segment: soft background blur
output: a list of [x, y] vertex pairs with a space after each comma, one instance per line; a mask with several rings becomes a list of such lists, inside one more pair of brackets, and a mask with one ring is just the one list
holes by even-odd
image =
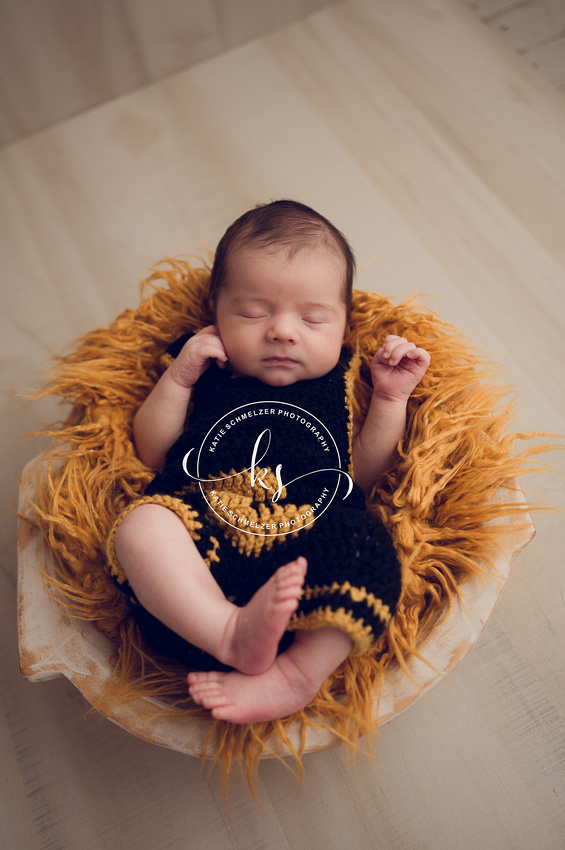
[[[283, 765], [266, 760], [259, 771], [260, 810], [236, 776], [229, 807], [216, 779], [197, 785], [197, 760], [144, 743], [99, 717], [85, 715], [88, 705], [66, 680], [29, 684], [19, 675], [16, 639], [16, 507], [18, 474], [44, 443], [25, 435], [62, 415], [55, 399], [31, 402], [21, 395], [40, 382], [52, 355], [138, 301], [138, 283], [162, 256], [193, 253], [204, 257], [236, 215], [258, 202], [288, 195], [316, 207], [348, 235], [362, 267], [356, 285], [400, 300], [414, 292], [498, 362], [518, 393], [517, 430], [565, 431], [565, 235], [565, 3], [561, 0], [344, 0], [24, 0], [0, 0], [0, 168], [2, 481], [0, 762], [2, 766], [1, 848], [110, 848], [364, 848], [452, 850], [557, 850], [565, 845], [565, 637], [564, 524], [561, 512], [537, 515], [537, 537], [517, 561], [499, 604], [474, 649], [447, 679], [380, 732], [375, 762], [361, 756], [353, 769], [338, 750], [306, 756], [303, 789], [298, 796]], [[564, 460], [558, 452], [546, 457], [552, 468], [521, 481], [529, 497], [565, 508]]]

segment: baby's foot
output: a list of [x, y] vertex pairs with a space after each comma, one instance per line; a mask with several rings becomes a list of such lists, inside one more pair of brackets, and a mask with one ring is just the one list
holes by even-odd
[[189, 692], [194, 702], [209, 710], [215, 719], [239, 724], [266, 721], [288, 716], [304, 708], [316, 694], [319, 686], [309, 681], [287, 657], [287, 653], [282, 653], [268, 670], [258, 675], [248, 675], [237, 672], [221, 673], [217, 672], [201, 673], [192, 673], [188, 675]]
[[278, 569], [244, 607], [236, 607], [226, 626], [220, 660], [244, 673], [251, 674], [260, 674], [271, 666], [277, 654], [279, 643], [286, 629], [290, 617], [297, 608], [305, 577], [307, 566], [306, 558], [301, 557]]

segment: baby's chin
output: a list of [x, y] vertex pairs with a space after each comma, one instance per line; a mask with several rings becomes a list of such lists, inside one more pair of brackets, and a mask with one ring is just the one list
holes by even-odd
[[302, 380], [305, 378], [295, 377], [290, 377], [285, 378], [284, 376], [277, 377], [271, 376], [266, 377], [260, 376], [259, 379], [264, 383], [270, 386], [276, 387], [289, 386]]
[[270, 386], [278, 387], [291, 385], [299, 380], [303, 380], [302, 376], [296, 373], [292, 374], [288, 371], [278, 370], [257, 370], [257, 372], [251, 376]]
[[302, 364], [268, 366], [262, 363], [254, 364], [242, 364], [230, 358], [229, 362], [236, 373], [259, 380], [267, 385], [275, 387], [289, 386], [300, 381], [311, 380], [321, 377], [331, 371], [335, 364], [331, 365], [326, 368], [321, 367], [317, 369], [307, 368]]
[[270, 386], [276, 387], [289, 386], [295, 383], [307, 380], [312, 380], [321, 377], [328, 372], [314, 373], [310, 374], [302, 370], [282, 370], [270, 370], [261, 373], [255, 376], [264, 383]]

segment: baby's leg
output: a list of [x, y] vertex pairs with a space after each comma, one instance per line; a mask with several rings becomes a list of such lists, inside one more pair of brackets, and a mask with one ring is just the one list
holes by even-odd
[[333, 671], [345, 660], [352, 648], [353, 642], [346, 633], [336, 628], [325, 627], [309, 631], [297, 631], [293, 642], [287, 651], [277, 656], [272, 666], [261, 675], [246, 675], [238, 672], [222, 673], [192, 673], [188, 674], [189, 692], [195, 702], [210, 710], [214, 718], [235, 723], [252, 723], [285, 717], [302, 709], [310, 702]]
[[203, 560], [181, 519], [173, 512], [159, 505], [145, 504], [131, 511], [120, 524], [116, 537], [116, 555], [140, 603], [159, 620], [186, 640], [212, 655], [221, 662], [249, 674], [258, 674], [269, 668], [276, 657], [278, 645], [301, 594], [307, 566], [304, 557], [281, 567], [257, 592], [246, 606], [239, 607], [228, 601]]

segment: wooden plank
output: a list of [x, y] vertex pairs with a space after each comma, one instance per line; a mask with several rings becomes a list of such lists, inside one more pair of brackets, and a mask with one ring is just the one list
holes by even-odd
[[[476, 14], [483, 20], [488, 20], [523, 5], [530, 5], [532, 0], [465, 0], [460, 0], [463, 4]], [[534, 0], [532, 2], [544, 2], [544, 0]]]
[[527, 3], [486, 18], [492, 28], [508, 43], [516, 50], [523, 52], [533, 49], [565, 33], [565, 4], [560, 0], [536, 0], [536, 2]]
[[327, 4], [328, 0], [268, 0], [259, 3], [254, 0], [200, 0], [195, 4], [182, 0], [163, 0], [157, 4], [149, 0], [132, 3], [117, 3], [112, 0], [87, 0], [69, 5], [65, 0], [53, 0], [43, 3], [22, 3], [17, 0], [3, 0], [0, 9], [0, 147], [105, 101], [171, 74], [233, 46], [297, 19]]
[[543, 46], [526, 50], [525, 57], [532, 66], [537, 69], [554, 85], [562, 91], [565, 90], [565, 36], [559, 36]]

